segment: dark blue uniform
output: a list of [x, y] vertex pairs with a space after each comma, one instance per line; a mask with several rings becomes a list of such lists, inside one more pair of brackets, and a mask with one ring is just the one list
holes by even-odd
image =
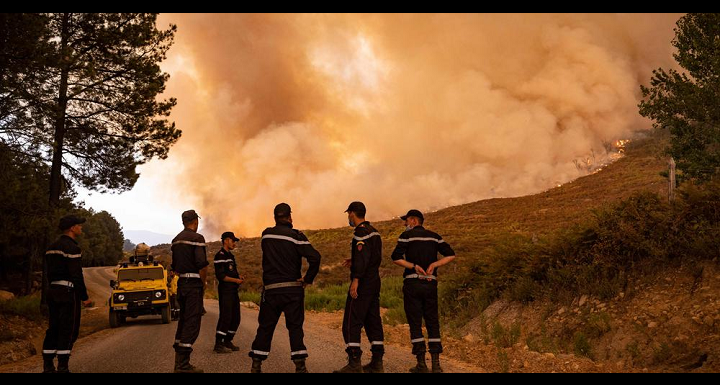
[[43, 354], [45, 358], [51, 359], [56, 355], [61, 359], [67, 359], [71, 353], [74, 344], [78, 337], [80, 324], [81, 302], [89, 299], [83, 277], [81, 254], [81, 250], [77, 242], [72, 238], [63, 234], [59, 239], [52, 244], [45, 254], [45, 260], [47, 271], [47, 278], [49, 285], [47, 292], [47, 301], [49, 309], [49, 325], [43, 345]]
[[256, 337], [252, 345], [252, 349], [249, 355], [255, 359], [264, 360], [269, 356], [273, 334], [280, 316], [284, 313], [289, 334], [291, 349], [291, 360], [307, 358], [308, 353], [304, 343], [304, 288], [299, 285], [273, 288], [274, 285], [295, 285], [302, 276], [302, 259], [306, 257], [309, 267], [304, 277], [304, 282], [308, 284], [312, 283], [319, 271], [321, 256], [312, 246], [305, 235], [301, 232], [293, 229], [291, 223], [280, 223], [274, 227], [266, 229], [263, 233], [261, 243], [263, 254], [262, 258], [264, 291], [262, 297], [258, 319], [259, 324]]
[[361, 354], [360, 341], [363, 326], [371, 345], [371, 351], [375, 354], [384, 354], [384, 335], [380, 310], [380, 301], [381, 281], [379, 273], [379, 269], [382, 259], [382, 242], [380, 234], [369, 222], [366, 221], [356, 226], [351, 244], [351, 283], [355, 278], [359, 279], [358, 298], [354, 299], [348, 294], [345, 310], [342, 330], [348, 354]]
[[225, 342], [231, 342], [235, 336], [241, 321], [241, 316], [240, 301], [238, 292], [240, 285], [236, 283], [223, 281], [224, 277], [240, 278], [235, 257], [231, 252], [222, 249], [214, 256], [214, 264], [216, 276], [218, 283], [219, 311], [220, 313], [216, 330], [216, 335]]
[[202, 269], [209, 265], [206, 254], [206, 245], [204, 237], [196, 232], [186, 228], [173, 239], [171, 248], [172, 254], [172, 269], [179, 275], [177, 296], [180, 307], [179, 321], [175, 339], [175, 351], [180, 352], [191, 353], [193, 345], [199, 336], [203, 306], [204, 286], [199, 274]]
[[[410, 269], [405, 269], [403, 290], [405, 311], [410, 329], [414, 355], [423, 354], [427, 351], [422, 329], [423, 319], [425, 320], [428, 336], [429, 353], [442, 353], [442, 347], [439, 322], [437, 282], [438, 272], [436, 268], [430, 277], [418, 277], [415, 271]], [[397, 245], [392, 255], [393, 261], [403, 259], [411, 263], [418, 265], [427, 271], [430, 265], [438, 260], [438, 252], [444, 256], [454, 256], [455, 254], [451, 247], [443, 240], [441, 236], [420, 226], [416, 226], [400, 235]]]

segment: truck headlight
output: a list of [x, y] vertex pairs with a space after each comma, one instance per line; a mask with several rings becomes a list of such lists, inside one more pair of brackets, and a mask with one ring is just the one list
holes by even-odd
[[159, 291], [155, 293], [155, 297], [159, 299], [160, 298], [162, 297], [162, 292]]
[[125, 296], [121, 294], [122, 295], [118, 295], [118, 301], [123, 302], [125, 300]]

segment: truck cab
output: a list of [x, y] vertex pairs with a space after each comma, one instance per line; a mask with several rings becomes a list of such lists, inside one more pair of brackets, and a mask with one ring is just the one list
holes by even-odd
[[125, 323], [128, 317], [133, 318], [148, 315], [157, 315], [161, 317], [162, 323], [166, 324], [170, 322], [170, 307], [167, 283], [167, 272], [157, 261], [153, 262], [151, 257], [133, 256], [129, 262], [119, 264], [117, 271], [117, 279], [110, 281], [112, 292], [109, 302], [109, 319], [111, 328], [115, 328]]

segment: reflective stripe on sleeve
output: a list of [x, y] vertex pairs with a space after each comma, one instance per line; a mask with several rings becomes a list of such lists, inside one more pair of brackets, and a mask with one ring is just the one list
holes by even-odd
[[358, 241], [363, 241], [368, 239], [374, 236], [380, 236], [380, 233], [376, 232], [374, 232], [366, 236], [362, 237], [354, 236], [354, 239]]
[[421, 241], [431, 241], [439, 243], [444, 243], [445, 241], [441, 239], [437, 239], [429, 237], [424, 237], [426, 238], [421, 237], [418, 237], [414, 238], [410, 238], [406, 239], [400, 238], [399, 237], [398, 242], [402, 242]]
[[205, 243], [192, 242], [190, 241], [184, 241], [180, 240], [172, 243], [172, 245], [181, 244], [185, 244], [193, 246], [207, 247]]
[[56, 250], [50, 250], [46, 252], [45, 255], [60, 255], [67, 258], [81, 258], [82, 255], [80, 254], [69, 254], [62, 252], [64, 251]]
[[269, 235], [264, 235], [261, 240], [270, 239], [275, 239], [289, 241], [296, 244], [301, 245], [310, 245], [310, 241], [300, 241], [291, 237], [286, 236], [267, 234]]

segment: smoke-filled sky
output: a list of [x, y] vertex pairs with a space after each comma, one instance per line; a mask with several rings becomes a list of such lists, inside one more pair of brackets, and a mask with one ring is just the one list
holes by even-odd
[[653, 68], [671, 66], [673, 27], [679, 15], [534, 15], [512, 14], [468, 15], [341, 15], [164, 14], [159, 18], [160, 29], [175, 22], [179, 30], [163, 69], [172, 75], [165, 94], [179, 98], [172, 117], [184, 134], [165, 161], [154, 161], [143, 167], [141, 179], [135, 190], [117, 198], [109, 209], [127, 229], [146, 229], [168, 233], [177, 232], [182, 210], [195, 208], [202, 218], [201, 227], [211, 239], [227, 229], [251, 237], [273, 223], [272, 208], [282, 201], [292, 205], [297, 228], [322, 228], [346, 225], [346, 205], [355, 199], [367, 203], [369, 220], [389, 219], [413, 208], [431, 210], [493, 197], [507, 197], [535, 193], [581, 176], [573, 161], [593, 153], [601, 158], [606, 154], [602, 143], [630, 137], [633, 132], [651, 127], [638, 115], [639, 85], [648, 82]]

